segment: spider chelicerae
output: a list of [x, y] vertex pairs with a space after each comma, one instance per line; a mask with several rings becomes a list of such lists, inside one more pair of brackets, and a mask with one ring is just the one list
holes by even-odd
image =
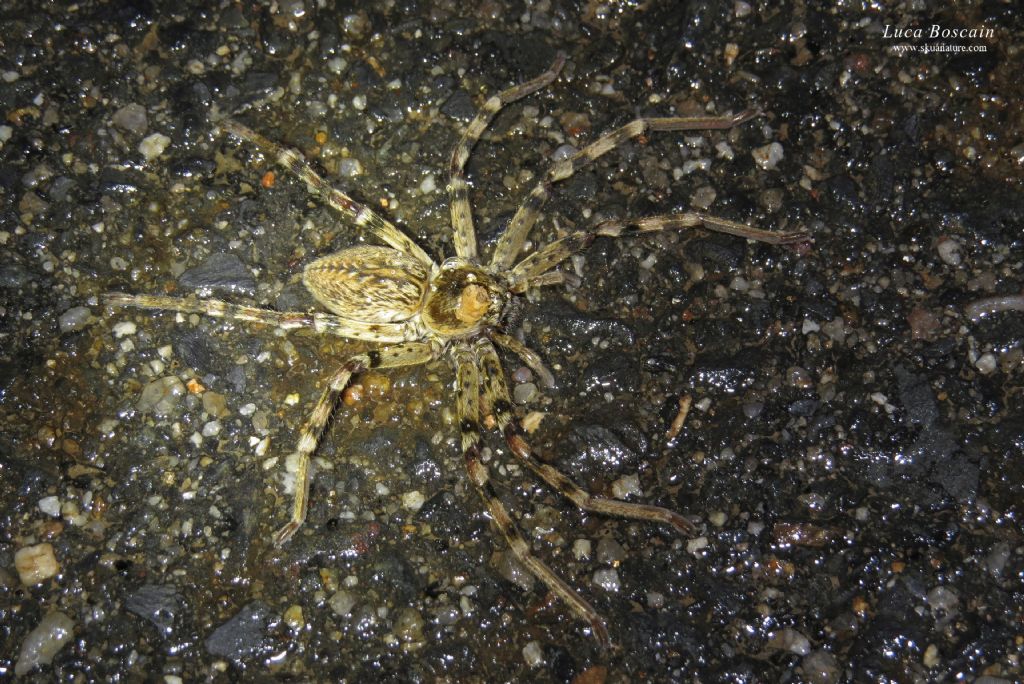
[[603, 619], [590, 604], [537, 557], [496, 494], [481, 458], [480, 401], [482, 395], [511, 453], [534, 474], [586, 512], [668, 524], [683, 534], [693, 534], [694, 526], [683, 516], [665, 508], [593, 496], [535, 454], [517, 421], [496, 346], [516, 355], [550, 386], [554, 381], [538, 355], [502, 328], [507, 316], [530, 288], [563, 283], [567, 277], [557, 266], [602, 236], [614, 238], [698, 226], [776, 245], [807, 240], [805, 231], [773, 232], [701, 213], [691, 212], [629, 220], [607, 220], [588, 230], [574, 231], [521, 258], [517, 258], [554, 185], [627, 141], [654, 131], [728, 129], [754, 118], [758, 112], [748, 110], [732, 116], [639, 118], [610, 132], [553, 165], [526, 198], [497, 242], [489, 261], [479, 256], [464, 170], [471, 151], [493, 118], [504, 106], [544, 88], [556, 79], [566, 60], [562, 53], [542, 75], [488, 98], [451, 153], [449, 189], [455, 256], [437, 262], [396, 226], [334, 187], [316, 173], [298, 152], [281, 147], [234, 120], [221, 122], [221, 129], [260, 148], [301, 179], [330, 206], [388, 246], [364, 245], [344, 249], [313, 261], [303, 269], [303, 284], [328, 312], [282, 312], [213, 300], [113, 293], [104, 295], [106, 305], [200, 314], [291, 329], [302, 329], [381, 344], [379, 348], [352, 356], [327, 378], [325, 387], [303, 427], [294, 453], [296, 484], [290, 520], [272, 537], [278, 547], [294, 536], [306, 517], [311, 477], [310, 460], [323, 435], [340, 396], [355, 375], [371, 369], [418, 365], [446, 357], [454, 363], [461, 445], [468, 476], [515, 557], [588, 624], [602, 647], [610, 642]]

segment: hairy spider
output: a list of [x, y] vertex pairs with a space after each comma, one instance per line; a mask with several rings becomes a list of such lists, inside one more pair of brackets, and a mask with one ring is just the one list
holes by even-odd
[[514, 353], [551, 385], [553, 381], [537, 354], [503, 330], [503, 323], [529, 288], [563, 282], [566, 276], [556, 267], [601, 236], [617, 237], [698, 226], [776, 245], [808, 239], [804, 231], [772, 232], [695, 212], [628, 220], [612, 220], [564, 236], [516, 261], [554, 185], [623, 143], [651, 131], [675, 131], [731, 128], [758, 115], [753, 110], [726, 117], [639, 118], [606, 134], [565, 159], [554, 163], [522, 204], [486, 262], [478, 254], [465, 171], [470, 152], [501, 108], [554, 82], [566, 59], [561, 53], [546, 73], [488, 98], [452, 152], [448, 189], [456, 255], [438, 262], [390, 222], [335, 188], [316, 173], [298, 152], [281, 147], [233, 120], [222, 121], [221, 129], [255, 145], [301, 179], [330, 206], [389, 246], [362, 245], [341, 250], [313, 261], [303, 271], [303, 284], [329, 313], [281, 312], [220, 301], [109, 293], [103, 298], [107, 305], [192, 313], [276, 326], [286, 330], [302, 328], [382, 344], [380, 348], [353, 356], [332, 373], [302, 430], [295, 450], [297, 479], [290, 521], [273, 536], [275, 546], [286, 543], [305, 521], [311, 476], [310, 459], [318, 446], [339, 397], [355, 374], [374, 369], [420, 365], [447, 356], [454, 364], [462, 451], [469, 479], [485, 503], [493, 521], [520, 562], [586, 622], [603, 648], [610, 644], [603, 619], [592, 606], [535, 555], [493, 489], [487, 467], [481, 462], [480, 399], [482, 393], [512, 454], [533, 473], [584, 511], [668, 524], [684, 535], [695, 531], [688, 519], [666, 508], [619, 501], [591, 495], [558, 470], [541, 460], [526, 440], [515, 416], [496, 344]]

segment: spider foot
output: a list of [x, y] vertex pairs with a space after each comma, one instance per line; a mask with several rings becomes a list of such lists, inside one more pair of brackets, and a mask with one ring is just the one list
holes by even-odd
[[302, 523], [294, 520], [285, 525], [276, 532], [273, 538], [273, 543], [275, 547], [281, 547], [291, 539], [297, 531]]

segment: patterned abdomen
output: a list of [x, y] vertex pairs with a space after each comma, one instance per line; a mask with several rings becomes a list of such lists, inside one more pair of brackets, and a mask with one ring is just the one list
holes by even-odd
[[339, 316], [355, 320], [373, 323], [406, 321], [420, 310], [428, 284], [429, 268], [419, 261], [394, 249], [379, 246], [365, 245], [343, 250], [321, 258], [307, 265], [303, 274], [304, 285], [327, 310]]

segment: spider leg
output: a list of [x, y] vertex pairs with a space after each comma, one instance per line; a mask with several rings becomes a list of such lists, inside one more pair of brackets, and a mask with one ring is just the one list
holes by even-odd
[[488, 468], [480, 461], [480, 433], [478, 420], [480, 388], [476, 354], [469, 348], [461, 344], [455, 351], [455, 356], [458, 396], [458, 411], [461, 429], [462, 448], [469, 478], [485, 503], [492, 518], [516, 558], [555, 595], [569, 606], [571, 610], [589, 623], [593, 634], [603, 648], [607, 649], [611, 642], [603, 620], [594, 608], [544, 563], [532, 553], [530, 546], [503, 505], [489, 480]]
[[496, 330], [492, 330], [487, 333], [489, 338], [494, 342], [517, 355], [529, 368], [535, 372], [547, 388], [555, 388], [555, 380], [553, 375], [543, 362], [538, 354], [515, 338]]
[[305, 182], [333, 208], [353, 221], [357, 227], [365, 228], [390, 246], [428, 265], [434, 265], [433, 261], [426, 252], [394, 225], [374, 212], [368, 207], [357, 202], [346, 194], [338, 190], [317, 174], [300, 153], [294, 150], [282, 147], [238, 122], [228, 119], [220, 122], [220, 128], [244, 140], [251, 142], [268, 154], [276, 158], [279, 163]]
[[283, 312], [236, 304], [214, 299], [183, 298], [158, 295], [136, 295], [121, 293], [105, 293], [101, 298], [105, 305], [116, 307], [132, 307], [151, 310], [192, 313], [230, 320], [249, 322], [274, 326], [286, 330], [305, 328], [321, 333], [330, 334], [348, 338], [381, 343], [395, 343], [421, 338], [423, 334], [410, 322], [388, 323], [370, 323], [353, 320], [327, 313]]
[[348, 385], [353, 375], [370, 369], [389, 368], [422, 364], [437, 358], [439, 351], [435, 346], [422, 342], [408, 342], [354, 355], [332, 374], [325, 388], [302, 429], [295, 451], [290, 457], [296, 460], [296, 483], [291, 517], [288, 523], [278, 530], [273, 537], [274, 545], [279, 547], [288, 541], [303, 523], [306, 518], [311, 477], [310, 460], [319, 443], [340, 395]]
[[557, 469], [539, 459], [524, 437], [521, 429], [511, 411], [511, 400], [497, 353], [488, 340], [482, 339], [476, 343], [476, 351], [482, 362], [485, 394], [494, 412], [498, 426], [504, 435], [512, 453], [543, 481], [583, 510], [617, 517], [669, 524], [683, 535], [691, 535], [696, 531], [693, 525], [680, 514], [662, 507], [631, 503], [595, 496], [586, 491]]
[[542, 179], [518, 209], [509, 226], [500, 238], [493, 254], [490, 266], [498, 271], [507, 270], [514, 262], [524, 243], [529, 232], [540, 216], [542, 207], [548, 198], [554, 183], [567, 179], [577, 171], [629, 140], [643, 135], [649, 131], [671, 131], [728, 129], [743, 123], [757, 116], [759, 112], [751, 109], [732, 116], [718, 117], [683, 117], [639, 118], [602, 136], [574, 154], [552, 165]]
[[450, 178], [448, 188], [456, 255], [466, 259], [474, 259], [477, 255], [477, 246], [468, 194], [468, 187], [465, 175], [465, 166], [472, 150], [482, 134], [497, 113], [506, 105], [544, 88], [554, 80], [564, 64], [565, 58], [564, 53], [559, 53], [555, 61], [547, 71], [532, 80], [517, 85], [489, 98], [479, 111], [452, 152], [450, 163]]
[[805, 231], [770, 231], [698, 212], [649, 217], [633, 220], [611, 220], [603, 222], [590, 231], [577, 231], [555, 241], [525, 257], [513, 267], [510, 277], [510, 288], [515, 292], [522, 292], [533, 285], [542, 284], [549, 278], [553, 268], [572, 255], [586, 248], [600, 235], [614, 238], [668, 230], [683, 229], [701, 226], [710, 230], [771, 244], [788, 244], [808, 240], [811, 236]]

